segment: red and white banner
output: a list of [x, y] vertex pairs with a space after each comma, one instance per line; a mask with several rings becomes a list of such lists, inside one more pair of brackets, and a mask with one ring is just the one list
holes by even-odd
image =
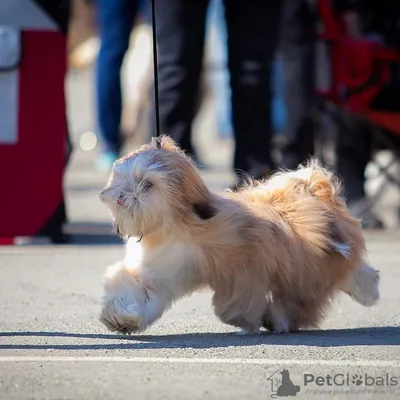
[[64, 90], [64, 83], [66, 72], [66, 36], [60, 30], [56, 21], [52, 19], [46, 11], [32, 0], [0, 0], [0, 169], [1, 179], [0, 202], [0, 242], [19, 236], [37, 236], [52, 217], [63, 201], [62, 183], [66, 157], [66, 116]]

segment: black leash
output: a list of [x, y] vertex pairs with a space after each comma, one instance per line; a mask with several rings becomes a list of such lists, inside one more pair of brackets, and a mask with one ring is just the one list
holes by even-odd
[[157, 49], [156, 28], [155, 5], [155, 0], [151, 0], [152, 16], [152, 32], [153, 52], [154, 86], [154, 95], [155, 107], [156, 129], [156, 135], [158, 138], [161, 134], [160, 129], [159, 104], [159, 100], [158, 77], [158, 56]]

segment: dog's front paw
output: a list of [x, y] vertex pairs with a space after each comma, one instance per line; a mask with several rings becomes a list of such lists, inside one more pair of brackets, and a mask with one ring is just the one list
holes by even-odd
[[139, 332], [144, 330], [145, 328], [143, 325], [141, 314], [139, 309], [133, 305], [121, 307], [121, 299], [116, 298], [106, 303], [101, 313], [100, 317], [100, 321], [111, 331], [116, 331], [125, 334], [130, 334]]
[[263, 324], [264, 328], [271, 332], [276, 333], [286, 333], [291, 331], [291, 322], [286, 315], [285, 309], [280, 302], [270, 302], [267, 309], [264, 314], [263, 319]]
[[256, 335], [260, 335], [261, 333], [259, 328], [247, 329], [243, 328], [238, 331], [235, 332], [236, 335], [239, 336]]
[[290, 326], [289, 321], [283, 314], [282, 316], [274, 321], [273, 326], [273, 332], [276, 333], [286, 333], [290, 332]]
[[100, 317], [100, 321], [111, 331], [129, 335], [130, 334], [136, 333], [140, 331], [140, 321], [139, 317], [123, 315], [114, 316], [113, 320], [106, 318], [103, 313]]

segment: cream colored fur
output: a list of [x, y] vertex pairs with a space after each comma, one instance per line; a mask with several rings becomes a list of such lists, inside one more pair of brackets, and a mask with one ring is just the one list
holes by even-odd
[[220, 195], [209, 191], [191, 160], [183, 154], [170, 138], [163, 136], [116, 162], [107, 185], [100, 195], [111, 214], [118, 233], [127, 240], [125, 259], [108, 269], [104, 284], [105, 291], [101, 321], [111, 330], [127, 333], [142, 332], [159, 318], [177, 300], [201, 288], [210, 288], [214, 291], [213, 304], [215, 313], [223, 322], [241, 328], [243, 333], [259, 333], [261, 326], [276, 332], [285, 332], [318, 326], [335, 295], [342, 290], [363, 305], [370, 306], [376, 303], [379, 297], [379, 273], [364, 264], [365, 245], [359, 222], [351, 216], [340, 194], [340, 186], [335, 177], [315, 162], [291, 172], [281, 172], [260, 183], [252, 182], [237, 193], [228, 192]]

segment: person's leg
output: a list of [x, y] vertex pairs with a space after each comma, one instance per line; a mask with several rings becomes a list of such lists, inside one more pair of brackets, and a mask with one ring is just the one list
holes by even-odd
[[151, 0], [138, 0], [138, 5], [140, 14], [142, 19], [144, 23], [150, 25], [151, 27], [152, 19], [152, 13]]
[[315, 10], [308, 0], [283, 0], [283, 11], [281, 23], [281, 36], [280, 51], [283, 71], [284, 89], [284, 95], [287, 115], [281, 150], [281, 167], [291, 169], [295, 168], [313, 154], [314, 148], [314, 130], [311, 114], [311, 110], [314, 99], [314, 54], [315, 32]]
[[229, 72], [227, 68], [227, 45], [226, 22], [224, 16], [223, 0], [212, 0], [210, 4], [208, 27], [209, 30], [214, 29], [214, 42], [212, 47], [213, 53], [212, 57], [217, 66], [217, 70], [213, 71], [211, 75], [211, 84], [213, 87], [213, 93], [216, 98], [217, 108], [217, 126], [219, 137], [224, 138], [228, 138], [232, 136], [233, 131], [231, 117], [232, 114], [231, 109], [229, 81]]
[[271, 73], [274, 57], [278, 42], [281, 0], [250, 0], [246, 1], [230, 0], [224, 0], [228, 35], [228, 62], [230, 73], [230, 80], [232, 95], [232, 116], [236, 145], [234, 159], [234, 167], [239, 179], [244, 173], [257, 179], [268, 175], [275, 166], [271, 157], [271, 141], [272, 137], [271, 110], [272, 95], [271, 82]]
[[120, 128], [122, 105], [121, 84], [120, 73], [124, 56], [129, 46], [129, 41], [132, 28], [138, 9], [138, 5], [136, 0], [97, 0], [98, 20], [101, 45], [97, 62], [96, 85], [96, 91], [98, 123], [103, 142], [104, 152], [113, 154], [117, 156], [120, 150], [121, 144], [121, 137]]
[[368, 134], [364, 129], [358, 129], [351, 132], [345, 131], [339, 132], [337, 142], [337, 159], [336, 166], [337, 172], [343, 182], [344, 195], [349, 202], [350, 203], [356, 202], [365, 197], [364, 182], [365, 181], [364, 172], [369, 161]]
[[366, 179], [365, 174], [368, 163], [371, 161], [372, 150], [372, 138], [368, 127], [363, 126], [359, 126], [355, 129], [341, 129], [337, 137], [336, 171], [343, 184], [344, 196], [353, 215], [361, 219], [364, 228], [383, 228], [383, 223], [368, 206], [368, 200], [365, 191], [365, 185]]
[[[156, 0], [156, 26], [158, 57], [159, 87], [159, 109], [161, 133], [168, 135], [178, 143], [182, 149], [193, 156], [193, 150], [191, 142], [191, 128], [195, 112], [202, 67], [204, 49], [206, 16], [208, 4], [208, 0]], [[152, 119], [154, 125], [155, 115], [153, 102]]]

